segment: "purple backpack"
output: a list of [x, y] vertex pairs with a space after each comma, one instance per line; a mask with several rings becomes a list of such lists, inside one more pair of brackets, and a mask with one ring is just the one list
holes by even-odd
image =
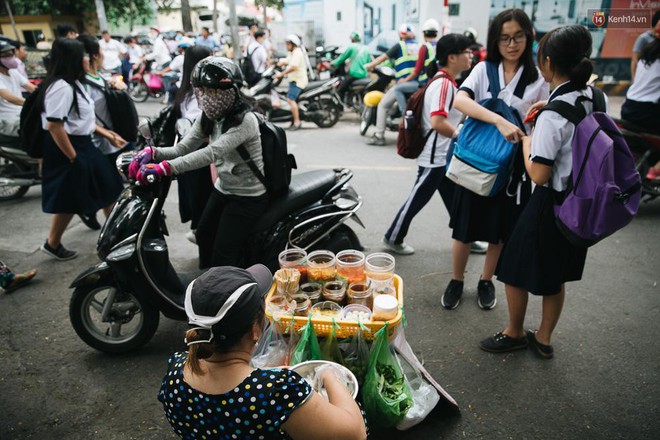
[[572, 244], [582, 247], [589, 247], [627, 225], [636, 214], [640, 204], [641, 194], [641, 180], [629, 148], [623, 136], [616, 125], [606, 113], [604, 93], [599, 89], [591, 87], [593, 94], [593, 112], [587, 115], [582, 102], [589, 98], [579, 97], [574, 106], [561, 101], [551, 101], [541, 111], [555, 111], [576, 126], [572, 143], [572, 155], [573, 171], [570, 177], [563, 202], [555, 207], [556, 223], [562, 233]]

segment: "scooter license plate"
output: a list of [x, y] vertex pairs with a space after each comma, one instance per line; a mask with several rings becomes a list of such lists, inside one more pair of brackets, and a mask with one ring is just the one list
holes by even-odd
[[326, 80], [330, 78], [330, 72], [328, 71], [322, 71], [324, 72], [320, 72], [319, 76], [321, 80]]

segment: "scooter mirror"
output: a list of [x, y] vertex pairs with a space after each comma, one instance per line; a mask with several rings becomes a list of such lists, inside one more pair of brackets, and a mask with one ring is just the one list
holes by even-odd
[[148, 119], [144, 118], [143, 118], [139, 120], [138, 130], [142, 137], [143, 137], [148, 140], [152, 139], [152, 132], [151, 125]]

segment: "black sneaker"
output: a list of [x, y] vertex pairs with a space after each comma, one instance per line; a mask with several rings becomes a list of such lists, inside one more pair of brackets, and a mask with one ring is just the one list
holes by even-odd
[[480, 348], [485, 351], [495, 353], [503, 353], [527, 348], [528, 344], [528, 340], [526, 337], [520, 338], [512, 338], [500, 332], [493, 336], [483, 340], [480, 343]]
[[493, 309], [497, 303], [494, 284], [491, 280], [480, 280], [478, 283], [478, 289], [477, 293], [478, 297], [478, 304], [482, 309], [487, 310]]
[[551, 359], [554, 355], [554, 350], [552, 345], [548, 345], [540, 343], [536, 338], [535, 334], [536, 332], [532, 330], [527, 330], [526, 334], [529, 345], [532, 350], [535, 354], [544, 359]]
[[449, 283], [441, 299], [441, 303], [443, 307], [449, 310], [455, 309], [460, 303], [461, 297], [463, 293], [463, 281], [460, 281], [452, 279]]
[[86, 226], [92, 230], [100, 230], [101, 226], [97, 219], [96, 214], [97, 213], [93, 213], [91, 214], [79, 214], [79, 216], [82, 221]]
[[77, 253], [75, 251], [67, 250], [61, 243], [55, 250], [49, 245], [47, 240], [40, 248], [41, 251], [55, 258], [60, 261], [65, 261], [73, 259], [77, 257]]

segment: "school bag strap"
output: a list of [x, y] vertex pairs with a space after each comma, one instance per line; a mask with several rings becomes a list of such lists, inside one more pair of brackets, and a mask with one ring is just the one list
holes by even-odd
[[[497, 98], [501, 90], [499, 78], [498, 67], [495, 63], [489, 61], [485, 61], [488, 80], [489, 82], [489, 89], [491, 93], [492, 98]], [[521, 99], [523, 98], [526, 87], [528, 85], [525, 81], [525, 76], [523, 72], [514, 90], [514, 95]]]
[[237, 146], [237, 151], [241, 157], [249, 167], [261, 183], [267, 188], [268, 188], [265, 176], [259, 169], [258, 167], [251, 157], [244, 145]]
[[[105, 94], [107, 90], [107, 81], [103, 78], [102, 77], [104, 84], [103, 86], [92, 81], [87, 78], [84, 79], [84, 84], [88, 85], [95, 88], [99, 90]], [[95, 115], [98, 120], [102, 123], [104, 128], [108, 129], [110, 126], [104, 119], [100, 117], [96, 112], [95, 110]]]

